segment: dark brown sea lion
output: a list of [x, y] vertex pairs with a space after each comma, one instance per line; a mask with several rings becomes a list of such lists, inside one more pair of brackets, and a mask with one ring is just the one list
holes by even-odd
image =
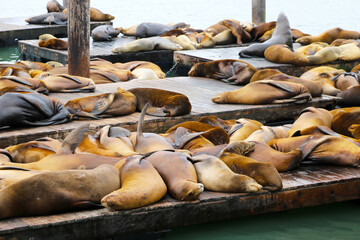
[[49, 25], [53, 24], [62, 25], [66, 25], [67, 23], [67, 15], [63, 13], [57, 12], [50, 12], [52, 13], [42, 14], [37, 16], [31, 17], [25, 20], [27, 23], [32, 24], [49, 24]]
[[262, 43], [256, 43], [252, 44], [244, 49], [240, 51], [239, 55], [244, 58], [247, 57], [251, 57], [255, 56], [260, 57], [264, 57], [264, 53], [266, 49], [270, 46], [277, 44], [284, 44], [290, 47], [290, 49], [293, 49], [292, 39], [292, 35], [289, 22], [285, 14], [281, 12], [278, 17], [275, 29], [270, 39]]
[[135, 155], [128, 158], [116, 165], [120, 171], [121, 188], [108, 194], [102, 198], [101, 203], [103, 206], [112, 210], [126, 210], [146, 206], [156, 202], [163, 198], [167, 191], [166, 185], [159, 174], [153, 166], [140, 155]]
[[250, 104], [262, 104], [285, 103], [303, 103], [308, 101], [311, 99], [311, 95], [305, 86], [301, 84], [289, 82], [282, 81], [268, 80], [263, 80], [251, 83], [250, 83], [239, 89], [232, 91], [224, 92], [219, 94], [212, 98], [213, 103], [227, 103]]
[[65, 9], [64, 8], [57, 0], [52, 0], [48, 1], [48, 2], [46, 6], [48, 12], [61, 12]]
[[52, 98], [46, 96], [42, 94], [34, 93], [25, 93], [27, 94], [15, 93], [10, 92], [0, 96], [0, 109], [2, 109], [0, 116], [0, 126], [20, 127], [31, 126], [44, 126], [54, 124], [58, 124], [66, 122], [69, 120], [70, 114], [68, 110], [63, 106], [61, 102]]
[[276, 26], [276, 21], [272, 21], [270, 22], [260, 23], [255, 26], [250, 32], [254, 41], [258, 40], [261, 36], [263, 36], [265, 32], [269, 31], [270, 29], [274, 29]]
[[205, 189], [212, 191], [223, 192], [257, 192], [261, 190], [262, 186], [260, 185], [252, 178], [243, 174], [239, 174], [234, 172], [222, 161], [217, 157], [210, 155], [202, 154], [193, 157], [192, 160], [194, 164], [199, 180], [204, 185]]
[[101, 198], [120, 187], [120, 182], [119, 171], [115, 167], [108, 165], [103, 165], [91, 170], [72, 170], [42, 173], [22, 180], [8, 186], [0, 191], [0, 219], [22, 216], [26, 216], [43, 215], [62, 212], [79, 208], [89, 207], [100, 202]]
[[162, 178], [167, 186], [169, 194], [176, 199], [181, 200], [189, 201], [198, 199], [200, 194], [203, 192], [204, 188], [203, 184], [199, 183], [198, 182], [197, 174], [193, 164], [189, 161], [191, 160], [189, 155], [180, 152], [158, 151], [145, 158], [146, 160], [150, 162], [159, 173]]
[[219, 22], [221, 24], [225, 26], [231, 30], [233, 35], [236, 37], [238, 45], [249, 42], [252, 40], [251, 34], [247, 31], [246, 31], [244, 27], [241, 26], [240, 22], [235, 22], [231, 20], [227, 19]]
[[135, 112], [136, 108], [137, 100], [135, 95], [128, 91], [119, 87], [118, 87], [115, 93], [108, 93], [80, 98], [69, 100], [64, 106], [74, 115], [78, 117], [85, 117], [96, 118], [105, 117], [126, 115]]
[[309, 63], [309, 61], [305, 55], [294, 52], [292, 50], [288, 45], [282, 44], [277, 44], [270, 46], [265, 50], [264, 55], [266, 59], [272, 62], [279, 63], [288, 64], [292, 64], [297, 66], [302, 65]]
[[328, 30], [318, 35], [310, 36], [305, 36], [300, 38], [296, 40], [296, 42], [301, 44], [302, 45], [306, 45], [310, 44], [314, 42], [325, 42], [329, 44], [330, 44], [336, 39], [359, 39], [360, 37], [360, 33], [356, 31], [352, 31], [344, 30], [341, 28], [335, 28]]
[[340, 134], [351, 137], [353, 136], [349, 130], [349, 128], [352, 124], [356, 124], [360, 123], [360, 107], [349, 107], [347, 108], [343, 108], [335, 109], [329, 112], [333, 115], [333, 119], [331, 125], [331, 129]]
[[56, 75], [51, 75], [43, 79], [42, 78], [42, 82], [46, 85], [50, 92], [93, 92], [95, 89], [95, 85], [94, 81], [90, 78], [83, 77], [70, 75], [66, 74], [54, 74]]
[[331, 79], [333, 82], [335, 87], [343, 91], [350, 87], [354, 87], [359, 85], [359, 77], [357, 73], [353, 72], [347, 72], [345, 73], [341, 73], [337, 75]]
[[118, 36], [121, 30], [110, 25], [100, 25], [102, 26], [98, 26], [92, 30], [91, 35], [93, 41], [108, 41], [112, 39], [113, 38]]
[[233, 84], [239, 84], [244, 85], [248, 83], [252, 76], [257, 70], [256, 68], [249, 64], [243, 61], [239, 60], [227, 59], [222, 60], [217, 60], [206, 62], [198, 63], [194, 64], [188, 73], [189, 76], [205, 77], [217, 79], [226, 82]]
[[187, 96], [180, 93], [159, 89], [153, 88], [133, 88], [128, 90], [128, 91], [132, 93], [136, 96], [137, 102], [137, 108], [140, 112], [144, 108], [145, 104], [150, 103], [150, 105], [147, 110], [145, 114], [156, 116], [177, 116], [182, 115], [189, 114], [191, 110], [191, 104]]
[[351, 107], [360, 106], [360, 86], [352, 86], [344, 90], [337, 94], [337, 97], [339, 97], [343, 100], [338, 104], [341, 106]]
[[182, 22], [176, 24], [170, 25], [161, 24], [159, 23], [144, 22], [137, 25], [136, 30], [136, 37], [144, 38], [148, 37], [159, 36], [164, 33], [171, 30], [180, 28], [184, 28], [189, 27], [189, 24]]
[[68, 48], [68, 42], [61, 39], [57, 39], [57, 38], [55, 39], [50, 39], [46, 41], [39, 41], [38, 44], [39, 47], [43, 47], [58, 50], [67, 50]]

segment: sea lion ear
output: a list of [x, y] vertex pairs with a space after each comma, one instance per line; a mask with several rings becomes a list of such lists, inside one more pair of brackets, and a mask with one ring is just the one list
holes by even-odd
[[74, 152], [77, 147], [81, 142], [85, 134], [89, 129], [90, 124], [88, 123], [86, 123], [81, 125], [68, 134], [64, 140], [62, 144], [61, 148], [58, 153], [61, 154], [69, 154], [74, 153]]

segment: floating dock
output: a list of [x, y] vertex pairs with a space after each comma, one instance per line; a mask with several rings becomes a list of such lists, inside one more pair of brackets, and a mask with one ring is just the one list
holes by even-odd
[[[225, 91], [231, 91], [239, 88], [241, 86], [232, 85], [216, 80], [208, 78], [188, 77], [176, 77], [156, 80], [134, 80], [118, 83], [98, 84], [94, 93], [51, 93], [50, 96], [59, 99], [63, 104], [72, 99], [109, 92], [115, 92], [118, 86], [127, 89], [141, 87], [162, 89], [182, 93], [188, 97], [192, 105], [192, 110], [190, 114], [182, 116], [170, 117], [158, 117], [146, 115], [144, 123], [144, 131], [163, 133], [172, 126], [185, 121], [198, 121], [202, 116], [214, 115], [224, 119], [251, 118], [266, 123], [282, 121], [292, 121], [299, 114], [301, 110], [309, 106], [320, 107], [328, 109], [333, 109], [338, 98], [325, 95], [319, 98], [314, 98], [310, 102], [302, 104], [280, 104], [258, 105], [226, 104], [217, 104], [212, 102], [211, 98]], [[10, 145], [24, 142], [47, 136], [58, 139], [62, 139], [71, 131], [84, 122], [80, 120], [61, 124], [34, 128], [14, 129], [6, 129], [0, 131], [0, 149]], [[86, 120], [91, 124], [90, 128], [96, 130], [106, 125], [119, 126], [124, 127], [131, 131], [136, 131], [137, 124], [140, 113], [136, 112], [129, 115], [119, 117], [107, 118], [96, 120]]]
[[0, 221], [0, 235], [2, 239], [47, 239], [50, 235], [52, 240], [69, 239], [111, 239], [118, 237], [167, 230], [174, 227], [242, 217], [252, 215], [337, 202], [356, 199], [360, 198], [360, 168], [355, 168], [320, 165], [304, 165], [296, 170], [280, 174], [283, 180], [283, 190], [276, 192], [269, 192], [265, 191], [254, 194], [232, 194], [206, 191], [201, 194], [199, 200], [189, 202], [176, 200], [167, 195], [159, 202], [149, 206], [137, 209], [124, 211], [110, 211], [106, 209], [89, 210], [37, 217], [26, 217], [14, 218]]
[[[57, 25], [35, 24], [29, 24], [24, 21], [29, 17], [15, 17], [13, 18], [0, 18], [0, 45], [9, 44], [16, 44], [16, 40], [31, 39], [38, 39], [39, 35], [48, 33], [60, 38], [61, 37], [67, 37], [67, 25]], [[101, 25], [108, 24], [113, 24], [109, 20], [104, 22], [91, 22], [90, 25], [91, 30], [96, 27]]]

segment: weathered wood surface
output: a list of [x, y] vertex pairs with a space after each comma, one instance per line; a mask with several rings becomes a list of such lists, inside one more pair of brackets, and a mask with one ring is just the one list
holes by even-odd
[[[234, 47], [230, 48], [206, 49], [197, 50], [179, 51], [174, 51], [174, 61], [180, 61], [179, 67], [177, 73], [180, 75], [185, 75], [195, 63], [202, 62], [225, 59], [236, 59], [244, 61], [252, 65], [258, 69], [271, 68], [275, 68], [287, 74], [295, 76], [299, 76], [303, 73], [311, 69], [320, 65], [311, 65], [297, 66], [290, 64], [282, 64], [274, 63], [269, 61], [264, 58], [257, 57], [251, 58], [240, 58], [238, 54], [244, 47]], [[337, 68], [341, 68], [349, 71], [356, 65], [360, 64], [360, 59], [353, 61], [336, 61], [324, 64], [320, 66], [327, 66]], [[300, 44], [294, 42], [294, 49], [300, 47]]]
[[282, 191], [272, 193], [265, 191], [255, 194], [232, 194], [204, 191], [198, 201], [185, 202], [174, 200], [168, 195], [158, 203], [142, 208], [126, 211], [111, 212], [106, 209], [89, 210], [38, 217], [23, 217], [0, 221], [0, 236], [6, 239], [47, 239], [50, 235], [52, 239], [102, 239], [125, 235], [150, 232], [164, 230], [178, 226], [230, 219], [252, 215], [336, 202], [360, 198], [360, 168], [353, 168], [319, 165], [303, 165], [297, 170], [281, 174], [284, 187]]
[[[207, 78], [179, 77], [170, 78], [155, 80], [134, 80], [126, 82], [105, 84], [97, 84], [95, 93], [53, 93], [49, 95], [58, 99], [65, 104], [69, 100], [86, 96], [95, 95], [107, 92], [114, 92], [119, 86], [125, 89], [140, 87], [158, 88], [181, 93], [187, 95], [192, 105], [192, 110], [190, 114], [182, 116], [172, 117], [163, 117], [145, 116], [144, 131], [155, 132], [159, 133], [164, 132], [173, 125], [186, 121], [193, 120], [199, 120], [202, 116], [215, 115], [223, 119], [252, 118], [266, 123], [287, 120], [293, 120], [300, 112], [304, 108], [310, 106], [321, 107], [329, 109], [333, 108], [337, 98], [326, 96], [320, 98], [316, 98], [309, 102], [304, 104], [282, 104], [260, 105], [222, 104], [215, 104], [210, 99], [221, 92], [234, 90], [241, 87], [227, 84], [223, 82]], [[0, 148], [46, 136], [61, 139], [69, 132], [84, 122], [78, 120], [63, 124], [33, 128], [0, 130]], [[111, 118], [106, 118], [99, 120], [89, 120], [92, 129], [98, 129], [106, 125], [123, 126], [131, 131], [135, 131], [140, 113], [136, 112], [129, 115]]]
[[[29, 24], [24, 21], [29, 17], [15, 17], [13, 18], [0, 18], [0, 42], [5, 41], [12, 43], [15, 43], [15, 38], [20, 40], [25, 39], [36, 39], [42, 34], [48, 33], [56, 36], [57, 37], [67, 37], [67, 25], [55, 25], [33, 24]], [[98, 26], [106, 24], [112, 24], [112, 22], [90, 22], [90, 28], [92, 29]]]

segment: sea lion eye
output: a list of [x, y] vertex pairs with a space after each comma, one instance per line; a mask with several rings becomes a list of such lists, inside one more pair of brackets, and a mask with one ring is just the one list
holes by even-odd
[[321, 73], [320, 76], [324, 78], [328, 78], [331, 76], [327, 73]]

